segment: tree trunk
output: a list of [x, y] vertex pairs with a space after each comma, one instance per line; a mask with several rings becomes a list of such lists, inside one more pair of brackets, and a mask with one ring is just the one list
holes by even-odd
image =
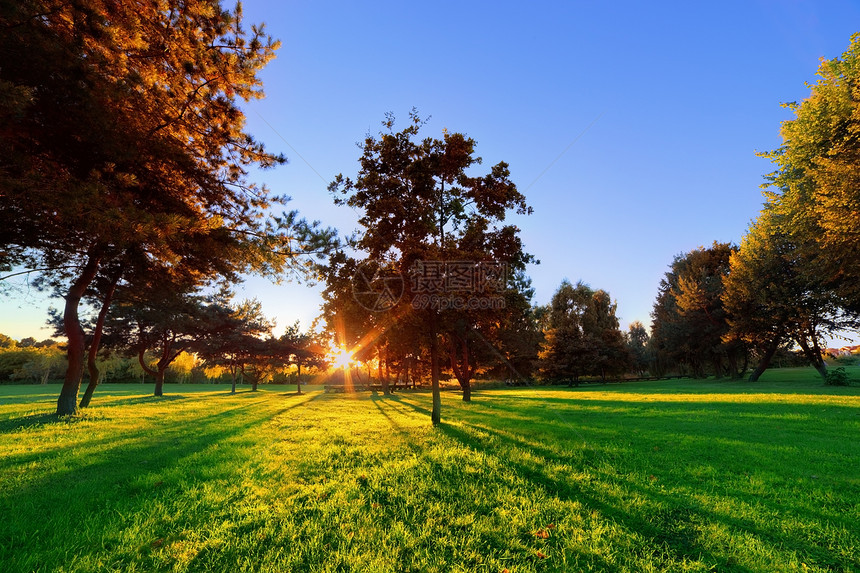
[[797, 335], [796, 340], [800, 346], [805, 356], [810, 363], [816, 370], [826, 383], [827, 378], [827, 369], [816, 340], [812, 336], [812, 348], [808, 343], [803, 335]]
[[[463, 401], [467, 402], [471, 402], [471, 388], [470, 381], [475, 371], [470, 362], [470, 351], [467, 341], [465, 337], [450, 335], [450, 362], [452, 370], [460, 385], [463, 392]], [[457, 342], [459, 342], [461, 355], [458, 360], [458, 356]]]
[[431, 363], [431, 386], [432, 402], [431, 421], [434, 426], [441, 423], [441, 408], [440, 385], [439, 379], [440, 373], [438, 336], [436, 326], [436, 318], [434, 314], [432, 323], [430, 345]]
[[384, 395], [387, 396], [391, 394], [389, 382], [387, 374], [384, 375], [383, 370], [382, 357], [380, 351], [377, 354], [377, 366], [378, 376], [382, 385]]
[[301, 395], [302, 394], [301, 385], [301, 363], [297, 361], [297, 395]]
[[461, 387], [463, 394], [463, 398], [462, 398], [464, 402], [471, 402], [471, 387], [470, 380], [466, 379], [468, 380], [461, 382]]
[[63, 320], [65, 332], [68, 340], [67, 351], [68, 366], [61, 391], [57, 403], [56, 415], [70, 415], [76, 412], [78, 393], [83, 376], [85, 343], [83, 330], [81, 326], [78, 314], [78, 307], [81, 299], [87, 288], [97, 274], [101, 257], [91, 253], [88, 257], [86, 265], [77, 280], [72, 284], [66, 297]]
[[157, 372], [155, 381], [154, 396], [159, 397], [163, 397], [163, 388], [164, 382], [165, 370], [159, 369]]
[[764, 355], [761, 358], [756, 368], [749, 377], [749, 382], [756, 382], [764, 371], [767, 369], [772, 359], [782, 340], [782, 337], [777, 337], [766, 347]]
[[96, 362], [97, 355], [107, 314], [117, 285], [123, 271], [118, 271], [114, 276], [110, 286], [104, 297], [103, 303], [98, 316], [88, 354], [87, 363], [89, 377], [89, 381], [79, 405], [80, 408], [88, 407], [92, 398], [94, 392], [100, 381], [100, 374]]

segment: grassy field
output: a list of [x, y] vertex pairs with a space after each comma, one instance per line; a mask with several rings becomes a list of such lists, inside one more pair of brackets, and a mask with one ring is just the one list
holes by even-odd
[[573, 389], [540, 387], [478, 391], [467, 405], [454, 392], [443, 395], [443, 425], [430, 427], [428, 392], [404, 392], [392, 397], [373, 395], [294, 394], [293, 388], [265, 387], [232, 395], [219, 386], [167, 386], [164, 399], [147, 396], [150, 386], [104, 386], [84, 415], [58, 420], [52, 415], [58, 387], [0, 386], [0, 571], [510, 571], [860, 571], [860, 388], [826, 388], [809, 370], [770, 371], [756, 384], [721, 381], [647, 382]]

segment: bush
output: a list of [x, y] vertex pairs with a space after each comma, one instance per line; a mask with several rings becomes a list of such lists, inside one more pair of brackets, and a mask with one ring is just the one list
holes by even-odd
[[825, 384], [833, 386], [849, 386], [849, 379], [848, 375], [843, 367], [828, 370]]

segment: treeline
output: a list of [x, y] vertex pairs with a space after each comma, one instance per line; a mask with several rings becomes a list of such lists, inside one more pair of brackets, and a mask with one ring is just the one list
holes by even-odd
[[715, 372], [738, 376], [751, 357], [756, 365], [749, 379], [756, 380], [779, 352], [792, 347], [828, 381], [822, 339], [860, 328], [860, 128], [860, 34], [855, 34], [843, 57], [821, 62], [818, 81], [811, 87], [811, 96], [802, 102], [786, 104], [794, 113], [794, 119], [782, 123], [782, 145], [775, 151], [760, 154], [771, 160], [777, 169], [766, 177], [765, 206], [737, 247], [715, 243], [711, 248], [694, 251], [676, 259], [661, 286], [653, 317], [652, 333], [658, 369], [683, 364], [691, 373], [701, 375], [707, 365]]
[[[302, 384], [324, 380], [322, 376], [327, 366], [323, 349], [312, 335], [301, 333], [297, 322], [281, 336], [260, 338], [247, 334], [219, 340], [215, 349], [211, 338], [207, 341], [210, 346], [205, 348], [199, 340], [173, 348], [170, 363], [165, 363], [155, 348], [144, 348], [141, 355], [140, 347], [112, 342], [103, 346], [88, 370], [98, 377], [98, 383], [158, 383], [159, 371], [162, 383], [233, 383], [248, 383], [255, 389], [258, 384], [267, 383], [296, 385], [300, 393]], [[44, 384], [61, 381], [68, 367], [65, 345], [53, 339], [38, 341], [30, 337], [18, 341], [0, 333], [0, 384]]]

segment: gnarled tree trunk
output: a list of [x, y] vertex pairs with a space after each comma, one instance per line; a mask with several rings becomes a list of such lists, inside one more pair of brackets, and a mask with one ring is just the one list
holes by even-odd
[[78, 309], [80, 301], [88, 287], [96, 276], [101, 260], [100, 256], [91, 251], [88, 257], [87, 262], [79, 277], [72, 284], [66, 297], [63, 319], [66, 336], [68, 340], [67, 353], [68, 365], [61, 392], [58, 398], [56, 415], [70, 415], [76, 412], [78, 393], [83, 376], [85, 344], [84, 333], [79, 320]]

